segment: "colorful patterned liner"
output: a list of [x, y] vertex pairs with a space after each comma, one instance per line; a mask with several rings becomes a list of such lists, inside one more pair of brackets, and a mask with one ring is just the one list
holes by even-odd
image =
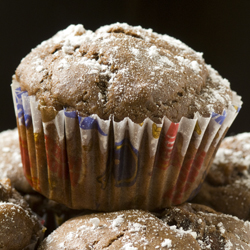
[[51, 107], [38, 106], [35, 96], [28, 96], [27, 92], [22, 91], [18, 83], [14, 81], [12, 85], [14, 103], [20, 140], [20, 144], [24, 173], [31, 186], [46, 197], [75, 209], [87, 209], [103, 211], [114, 211], [124, 209], [137, 208], [149, 210], [154, 210], [182, 203], [194, 196], [203, 181], [220, 143], [239, 111], [242, 103], [239, 96], [234, 93], [234, 106], [230, 107], [220, 115], [213, 113], [207, 118], [203, 117], [196, 113], [193, 119], [183, 117], [179, 123], [174, 123], [164, 117], [161, 124], [156, 124], [148, 118], [138, 125], [128, 118], [116, 123], [112, 117], [108, 120], [102, 120], [96, 114], [88, 117], [81, 117], [74, 111], [62, 110], [58, 112]]

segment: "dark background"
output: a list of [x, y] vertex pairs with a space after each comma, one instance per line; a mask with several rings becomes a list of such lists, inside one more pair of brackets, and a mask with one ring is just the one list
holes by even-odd
[[11, 0], [0, 0], [0, 118], [0, 131], [16, 127], [14, 111], [10, 86], [12, 76], [21, 59], [33, 48], [44, 40], [49, 38], [59, 30], [66, 28], [68, 25], [82, 23], [86, 29], [94, 30], [103, 25], [118, 22], [126, 22], [131, 25], [140, 25], [145, 28], [152, 28], [155, 32], [167, 34], [179, 39], [197, 51], [204, 53], [205, 61], [210, 64], [225, 78], [231, 82], [231, 88], [241, 95], [244, 103], [241, 111], [229, 131], [228, 135], [244, 132], [250, 132], [250, 89], [249, 84], [250, 62], [250, 0], [167, 0], [163, 1], [151, 0], [116, 1], [100, 0], [77, 1], [73, 0], [67, 1]]

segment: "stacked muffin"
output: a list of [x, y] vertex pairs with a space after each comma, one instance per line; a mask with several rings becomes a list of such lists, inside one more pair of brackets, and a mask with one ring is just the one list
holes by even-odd
[[[82, 25], [72, 25], [41, 44], [23, 59], [14, 76], [12, 86], [24, 175], [32, 188], [43, 195], [46, 204], [53, 199], [63, 212], [68, 211], [72, 212], [65, 220], [83, 210], [85, 214], [90, 211], [113, 212], [77, 216], [66, 222], [49, 236], [41, 245], [39, 249], [86, 249], [90, 248], [103, 249], [150, 249], [154, 248], [193, 249], [228, 249], [239, 245], [248, 250], [249, 243], [246, 235], [249, 231], [248, 224], [234, 217], [220, 214], [211, 209], [184, 203], [196, 194], [208, 171], [217, 150], [228, 129], [235, 118], [242, 104], [239, 96], [231, 90], [229, 82], [221, 77], [211, 66], [205, 64], [202, 54], [194, 51], [180, 41], [166, 35], [160, 35], [150, 30], [119, 23], [103, 27], [94, 32], [85, 30]], [[239, 226], [238, 238], [233, 237], [236, 229], [231, 228], [232, 223]], [[180, 223], [188, 214], [190, 218], [186, 224]]]
[[16, 71], [12, 86], [25, 176], [33, 188], [47, 197], [75, 209], [89, 209], [103, 211], [112, 211], [133, 208], [154, 210], [182, 203], [194, 195], [209, 167], [217, 147], [236, 116], [241, 104], [240, 97], [230, 89], [229, 82], [221, 77], [211, 66], [205, 64], [202, 54], [198, 53], [179, 41], [166, 35], [160, 35], [149, 30], [118, 23], [100, 28], [95, 32], [85, 30], [82, 25], [72, 25], [38, 46], [22, 60]]
[[226, 137], [223, 141], [217, 153], [214, 161], [200, 191], [194, 200], [194, 201], [211, 207], [218, 211], [236, 216], [241, 219], [246, 220], [250, 220], [250, 194], [249, 196], [250, 183], [250, 133], [246, 132], [234, 136]]
[[30, 209], [28, 204], [18, 192], [12, 187], [9, 179], [2, 179], [0, 182], [0, 247], [3, 249], [35, 249], [39, 244], [43, 237], [45, 230], [39, 217]]

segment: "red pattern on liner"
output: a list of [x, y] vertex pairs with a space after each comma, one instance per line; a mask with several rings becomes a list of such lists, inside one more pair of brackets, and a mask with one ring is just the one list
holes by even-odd
[[69, 171], [70, 179], [71, 184], [73, 187], [77, 185], [80, 178], [82, 165], [82, 159], [80, 158], [76, 158], [72, 156], [68, 156]]
[[66, 150], [65, 147], [62, 142], [62, 144], [61, 146], [53, 139], [46, 135], [44, 135], [45, 139], [45, 145], [47, 157], [47, 164], [50, 171], [55, 174], [61, 179], [65, 179], [65, 180], [69, 178], [68, 168], [67, 163], [66, 154]]
[[20, 136], [19, 137], [19, 141], [21, 156], [23, 168], [24, 174], [29, 184], [33, 187], [32, 176], [31, 178], [30, 163], [29, 155], [28, 151], [27, 140], [22, 140]]
[[179, 123], [171, 123], [171, 124], [165, 136], [163, 144], [159, 149], [159, 160], [156, 166], [157, 168], [165, 170], [168, 168], [171, 156], [172, 151], [174, 146], [174, 144], [178, 130], [179, 126]]
[[[192, 166], [193, 166], [189, 174], [188, 178], [187, 183], [193, 183], [196, 179], [199, 173], [200, 173], [200, 169], [204, 161], [206, 154], [205, 150], [204, 152], [203, 150], [202, 152], [197, 154], [195, 158], [194, 162]], [[184, 189], [187, 190], [187, 189], [188, 188]]]

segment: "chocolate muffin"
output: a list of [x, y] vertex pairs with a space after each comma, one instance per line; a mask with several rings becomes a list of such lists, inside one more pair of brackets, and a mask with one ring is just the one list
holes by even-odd
[[250, 133], [246, 132], [225, 138], [222, 142], [205, 181], [200, 191], [193, 201], [197, 203], [204, 204], [213, 208], [218, 211], [236, 216], [244, 220], [250, 220], [250, 154]]
[[140, 210], [131, 210], [109, 213], [101, 213], [81, 216], [73, 218], [65, 223], [46, 238], [39, 247], [39, 250], [62, 249], [130, 249], [136, 250], [143, 249], [210, 249], [214, 250], [245, 249], [250, 249], [249, 232], [250, 234], [249, 222], [245, 222], [235, 217], [216, 212], [212, 209], [202, 205], [186, 203], [185, 204], [167, 209], [157, 215], [160, 219], [148, 212]]
[[101, 119], [109, 119], [110, 115], [114, 116], [115, 121], [120, 121], [127, 117], [138, 124], [149, 118], [157, 123], [161, 123], [161, 119], [165, 116], [174, 122], [179, 122], [182, 117], [192, 118], [197, 110], [201, 115], [209, 117], [212, 111], [219, 114], [232, 103], [232, 93], [228, 81], [220, 77], [217, 72], [205, 63], [201, 53], [197, 53], [187, 46], [179, 41], [166, 35], [160, 35], [149, 30], [118, 23], [113, 25], [102, 27], [95, 32], [84, 29], [82, 25], [71, 25], [66, 30], [59, 32], [52, 38], [42, 43], [23, 59], [16, 71], [15, 78], [20, 84], [22, 90], [26, 90], [29, 95], [35, 95], [39, 101], [41, 106], [53, 107], [58, 111], [63, 109], [76, 110], [83, 116], [88, 116], [96, 113]]
[[42, 225], [40, 220], [31, 210], [28, 205], [19, 193], [12, 188], [9, 179], [0, 180], [0, 248], [6, 250], [13, 250], [28, 249], [32, 250], [36, 248], [39, 243], [43, 238], [43, 236], [45, 229]]
[[163, 214], [162, 220], [170, 226], [170, 228], [181, 230], [187, 233], [192, 231], [195, 236], [196, 240], [200, 246], [200, 249], [210, 249], [214, 250], [233, 249], [250, 249], [250, 240], [249, 236], [250, 232], [250, 222], [245, 222], [235, 217], [217, 212], [210, 208], [206, 206], [197, 204], [185, 203], [184, 204], [166, 209]]
[[0, 160], [1, 158], [0, 165], [0, 179], [6, 178], [10, 179], [13, 187], [17, 190], [26, 193], [30, 193], [34, 192], [34, 191], [31, 186], [30, 186], [23, 173], [20, 149], [18, 131], [16, 127], [15, 129], [11, 129], [4, 131], [3, 130], [0, 134]]
[[117, 212], [93, 214], [76, 217], [66, 222], [46, 238], [44, 240], [39, 247], [38, 250], [63, 249], [122, 249], [126, 250], [153, 249], [200, 249], [200, 248], [194, 237], [189, 233], [179, 233], [178, 230], [171, 230], [169, 226], [165, 224], [159, 219], [152, 214], [141, 210], [129, 210]]
[[15, 73], [12, 86], [25, 175], [33, 188], [47, 197], [75, 209], [89, 209], [103, 211], [112, 211], [124, 209], [138, 208], [152, 210], [184, 202], [195, 194], [204, 178], [219, 144], [239, 111], [241, 104], [240, 97], [230, 89], [230, 83], [221, 77], [213, 68], [205, 63], [201, 53], [196, 52], [178, 40], [171, 37], [138, 27], [118, 23], [100, 28], [94, 32], [85, 30], [82, 25], [72, 25], [36, 47], [22, 60]]

